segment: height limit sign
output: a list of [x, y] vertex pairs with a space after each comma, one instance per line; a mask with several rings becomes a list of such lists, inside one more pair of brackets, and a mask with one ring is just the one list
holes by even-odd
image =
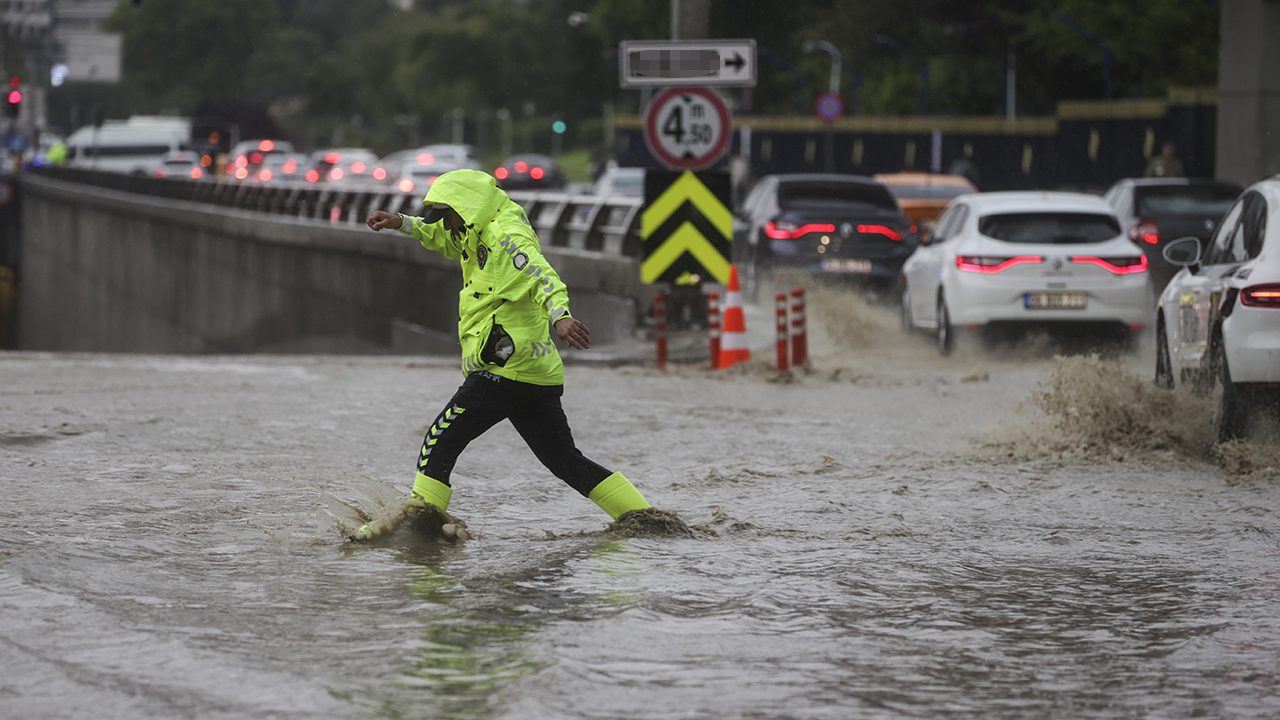
[[670, 88], [654, 98], [646, 110], [644, 138], [652, 154], [664, 165], [673, 170], [703, 170], [715, 164], [728, 149], [732, 133], [732, 119], [726, 104], [714, 91], [704, 87]]

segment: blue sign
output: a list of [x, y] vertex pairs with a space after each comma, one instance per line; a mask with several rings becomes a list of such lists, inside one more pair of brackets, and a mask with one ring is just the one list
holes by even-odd
[[845, 109], [845, 105], [842, 97], [837, 92], [829, 91], [818, 96], [815, 102], [815, 112], [820, 119], [824, 122], [830, 124], [843, 117]]
[[25, 152], [29, 145], [29, 141], [26, 135], [21, 133], [14, 133], [9, 136], [8, 147], [9, 151], [13, 153], [20, 153]]

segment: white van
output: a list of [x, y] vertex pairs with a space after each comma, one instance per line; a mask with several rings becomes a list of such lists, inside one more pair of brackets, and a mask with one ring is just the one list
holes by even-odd
[[71, 167], [121, 173], [153, 175], [168, 153], [188, 149], [192, 125], [188, 118], [145, 116], [134, 116], [127, 120], [107, 120], [101, 127], [85, 126], [72, 133], [65, 142], [68, 148], [67, 165]]

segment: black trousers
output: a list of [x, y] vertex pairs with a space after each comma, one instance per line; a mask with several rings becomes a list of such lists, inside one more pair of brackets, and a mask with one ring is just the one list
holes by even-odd
[[446, 407], [437, 417], [426, 435], [418, 461], [418, 472], [448, 485], [451, 473], [458, 457], [470, 442], [504, 419], [509, 420], [541, 462], [556, 476], [585, 496], [612, 472], [584, 456], [576, 447], [560, 401], [564, 385], [542, 386], [514, 381], [486, 372], [478, 372], [468, 376]]

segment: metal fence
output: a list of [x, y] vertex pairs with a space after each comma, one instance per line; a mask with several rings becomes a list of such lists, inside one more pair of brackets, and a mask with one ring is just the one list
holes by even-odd
[[[246, 210], [335, 225], [361, 225], [375, 209], [412, 215], [420, 212], [422, 195], [376, 185], [337, 186], [290, 184], [278, 185], [227, 180], [203, 180], [160, 178], [68, 168], [34, 168], [30, 171], [55, 179], [159, 198], [203, 203], [241, 210]], [[640, 198], [544, 192], [509, 192], [511, 199], [523, 207], [541, 241], [551, 246], [633, 257], [641, 255], [640, 214], [643, 202]]]

